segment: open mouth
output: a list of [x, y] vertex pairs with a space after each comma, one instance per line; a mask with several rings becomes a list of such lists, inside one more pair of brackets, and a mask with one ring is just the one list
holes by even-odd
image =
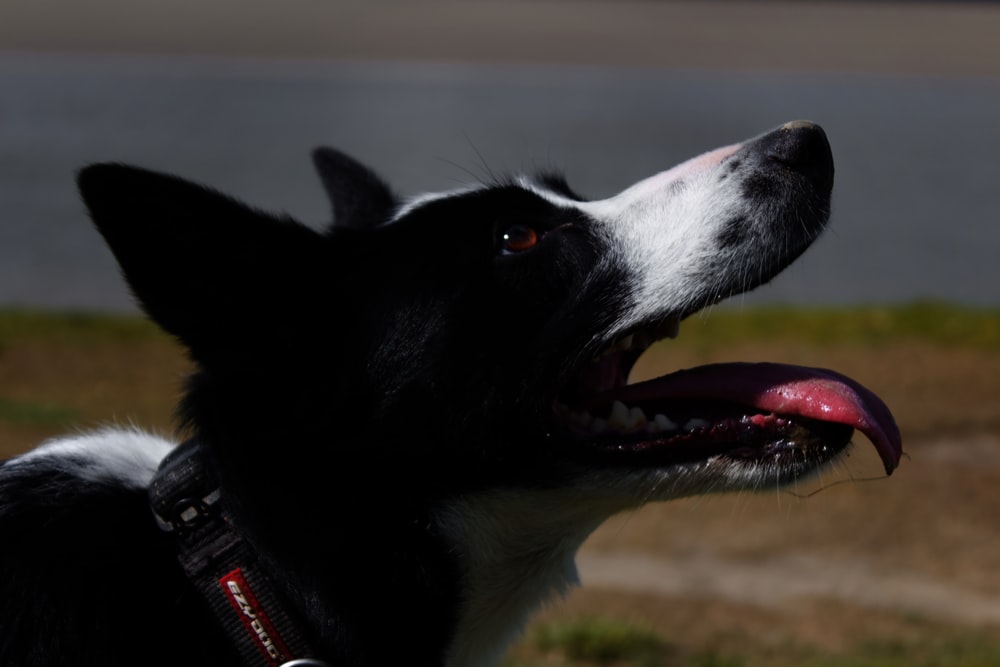
[[803, 474], [834, 458], [848, 445], [856, 428], [867, 436], [876, 448], [888, 475], [892, 473], [901, 458], [901, 434], [888, 408], [873, 392], [851, 379], [830, 370], [771, 363], [723, 363], [685, 369], [636, 384], [627, 384], [628, 375], [639, 356], [656, 340], [676, 337], [681, 317], [676, 316], [632, 332], [607, 347], [591, 362], [578, 369], [559, 395], [555, 409], [556, 417], [575, 439], [586, 441], [587, 452], [622, 465], [661, 466], [721, 458], [736, 463], [766, 463], [778, 465], [792, 475]]

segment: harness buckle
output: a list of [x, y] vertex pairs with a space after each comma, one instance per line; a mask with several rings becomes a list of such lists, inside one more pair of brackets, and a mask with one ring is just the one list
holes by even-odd
[[176, 532], [179, 536], [183, 536], [200, 527], [218, 515], [216, 504], [221, 494], [217, 489], [202, 498], [183, 498], [174, 503], [166, 517], [157, 517], [171, 526], [171, 532]]

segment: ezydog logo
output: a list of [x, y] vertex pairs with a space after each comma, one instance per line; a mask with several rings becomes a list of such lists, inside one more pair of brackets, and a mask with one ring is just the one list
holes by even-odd
[[240, 569], [236, 569], [225, 575], [219, 580], [221, 587], [249, 633], [254, 643], [271, 665], [279, 665], [290, 658], [289, 651], [259, 603]]

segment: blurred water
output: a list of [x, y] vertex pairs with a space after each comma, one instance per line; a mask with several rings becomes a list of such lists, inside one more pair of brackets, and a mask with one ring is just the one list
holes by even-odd
[[444, 189], [496, 173], [559, 167], [582, 194], [599, 198], [706, 149], [750, 137], [794, 118], [820, 121], [832, 141], [837, 169], [832, 230], [780, 278], [742, 300], [747, 303], [875, 303], [939, 299], [979, 305], [1000, 305], [1000, 227], [996, 202], [1000, 178], [1000, 80], [777, 73], [732, 73], [606, 68], [213, 60], [0, 54], [0, 304], [124, 310], [133, 308], [111, 257], [88, 222], [74, 191], [73, 172], [85, 163], [110, 160], [130, 162], [203, 181], [259, 206], [320, 224], [329, 212], [307, 154], [315, 145], [331, 144], [369, 163], [405, 195]]

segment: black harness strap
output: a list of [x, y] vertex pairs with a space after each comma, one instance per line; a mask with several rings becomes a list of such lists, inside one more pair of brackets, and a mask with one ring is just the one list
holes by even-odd
[[237, 648], [247, 667], [330, 667], [325, 663], [314, 658], [301, 632], [260, 566], [258, 558], [233, 525], [222, 506], [218, 484], [203, 460], [203, 453], [195, 440], [189, 440], [176, 448], [163, 460], [150, 485], [149, 496], [154, 516], [161, 529], [175, 535], [181, 567], [203, 597]]

